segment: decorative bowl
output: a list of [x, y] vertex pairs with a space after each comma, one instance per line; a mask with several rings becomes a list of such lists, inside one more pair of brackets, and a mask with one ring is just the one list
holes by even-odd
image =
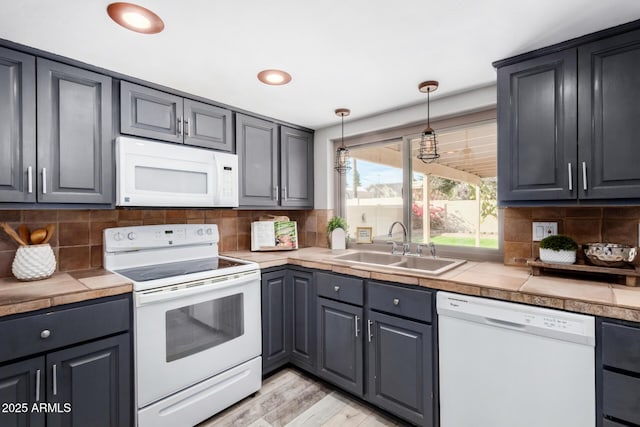
[[560, 250], [558, 251], [551, 249], [540, 248], [539, 250], [540, 260], [547, 263], [562, 264], [574, 264], [576, 260], [576, 250]]
[[595, 265], [609, 267], [623, 267], [634, 260], [637, 253], [637, 247], [611, 243], [588, 243], [582, 245], [584, 253], [590, 262]]

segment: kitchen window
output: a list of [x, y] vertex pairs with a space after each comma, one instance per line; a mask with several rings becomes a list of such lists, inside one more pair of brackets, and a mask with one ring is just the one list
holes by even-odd
[[[387, 234], [393, 221], [402, 221], [407, 227], [409, 241], [415, 244], [433, 242], [436, 246], [457, 254], [482, 253], [498, 256], [500, 248], [500, 212], [497, 207], [496, 152], [497, 143], [495, 109], [433, 123], [438, 139], [438, 149], [441, 156], [436, 163], [426, 164], [416, 158], [422, 126], [416, 126], [346, 139], [351, 155], [352, 169], [338, 180], [339, 212], [346, 218], [352, 238], [357, 227], [372, 227], [374, 242], [382, 243], [388, 240]], [[401, 227], [395, 227], [393, 239], [400, 242], [403, 238]]]

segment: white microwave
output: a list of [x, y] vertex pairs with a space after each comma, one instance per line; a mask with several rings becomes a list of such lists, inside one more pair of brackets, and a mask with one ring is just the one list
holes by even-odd
[[183, 207], [238, 207], [238, 162], [237, 155], [176, 144], [158, 142], [121, 136], [116, 139], [116, 206]]

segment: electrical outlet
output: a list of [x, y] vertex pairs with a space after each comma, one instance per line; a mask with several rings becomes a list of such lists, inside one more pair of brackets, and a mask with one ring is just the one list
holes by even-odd
[[557, 222], [533, 222], [532, 229], [532, 233], [533, 241], [540, 241], [544, 238], [551, 235], [557, 235], [558, 233]]

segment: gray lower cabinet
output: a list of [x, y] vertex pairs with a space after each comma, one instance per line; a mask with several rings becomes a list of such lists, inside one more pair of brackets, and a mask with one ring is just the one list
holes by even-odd
[[318, 363], [317, 375], [347, 391], [359, 396], [363, 395], [364, 385], [363, 332], [362, 334], [363, 309], [360, 307], [320, 297], [317, 299]]
[[597, 427], [604, 427], [621, 425], [640, 425], [640, 325], [627, 322], [598, 318], [597, 323], [596, 383], [597, 387], [598, 416]]
[[130, 325], [131, 296], [120, 296], [68, 307], [64, 306], [50, 310], [0, 319], [0, 330], [6, 345], [0, 350], [0, 404], [27, 404], [5, 408], [0, 411], [0, 425], [9, 427], [18, 426], [41, 426], [54, 427], [69, 426], [124, 427], [133, 425], [132, 364]]
[[239, 203], [241, 207], [264, 207], [313, 208], [313, 134], [242, 114], [236, 114], [236, 147], [239, 158], [239, 172], [240, 180]]
[[291, 311], [292, 315], [291, 324], [292, 345], [291, 350], [291, 362], [295, 365], [315, 373], [316, 357], [316, 329], [315, 325], [316, 317], [316, 294], [312, 272], [293, 269], [289, 269], [288, 274], [288, 279], [290, 284], [291, 300]]
[[289, 362], [291, 351], [291, 305], [290, 300], [291, 294], [287, 279], [288, 273], [287, 268], [262, 274], [261, 292], [262, 312], [262, 365], [263, 375], [271, 372]]
[[0, 48], [0, 202], [36, 202], [35, 178], [36, 168], [36, 118], [35, 57], [5, 48]]
[[120, 132], [125, 134], [212, 149], [224, 151], [234, 151], [233, 140], [232, 111], [212, 105], [188, 99], [175, 95], [128, 82], [122, 81], [120, 85]]
[[432, 370], [433, 366], [432, 327], [429, 325], [367, 310], [368, 335], [367, 352], [367, 382], [367, 400], [374, 404], [418, 425], [425, 426], [433, 426], [433, 385]]
[[112, 203], [114, 182], [112, 122], [111, 78], [100, 74], [44, 59], [37, 58], [37, 87], [38, 98], [37, 107], [37, 127], [38, 203], [84, 203], [107, 204]]
[[[58, 351], [47, 355], [47, 402], [58, 403], [62, 409], [61, 413], [55, 413], [47, 415], [47, 427], [83, 427], [87, 426], [98, 427], [111, 427], [126, 426], [131, 424], [130, 409], [130, 364], [129, 333], [116, 336]], [[68, 413], [64, 407], [65, 402], [70, 404]]]
[[45, 423], [45, 412], [32, 411], [33, 405], [45, 402], [45, 360], [43, 356], [34, 358], [0, 367], [0, 412], [0, 424], [4, 427], [20, 427], [24, 426], [35, 427], [43, 427]]

